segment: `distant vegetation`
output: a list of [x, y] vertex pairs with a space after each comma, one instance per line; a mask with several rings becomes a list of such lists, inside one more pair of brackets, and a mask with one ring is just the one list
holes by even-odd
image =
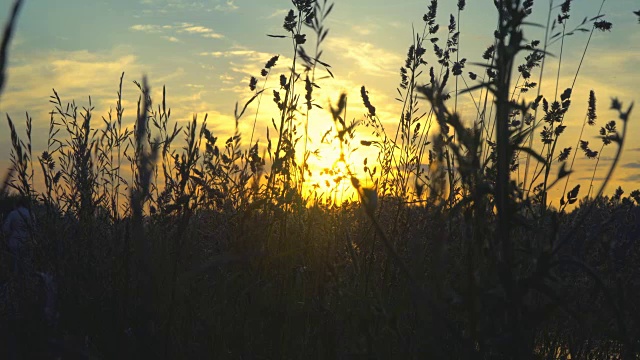
[[[613, 27], [600, 12], [578, 23], [570, 16], [572, 1], [549, 1], [545, 39], [524, 42], [533, 0], [495, 1], [498, 24], [493, 42], [479, 58], [485, 71], [475, 74], [465, 69], [470, 60], [459, 57], [460, 21], [466, 3], [458, 0], [457, 10], [442, 27], [436, 22], [438, 1], [427, 2], [422, 28], [415, 33], [399, 74], [398, 99], [404, 105], [396, 129], [385, 128], [364, 85], [360, 94], [367, 113], [354, 120], [345, 119], [346, 97], [337, 93], [332, 107], [322, 110], [313, 97], [322, 77], [333, 77], [332, 68], [321, 57], [328, 32], [325, 21], [334, 7], [325, 0], [294, 0], [280, 34], [269, 35], [292, 42], [290, 72], [277, 75], [273, 69], [281, 58], [273, 56], [247, 85], [253, 95], [247, 103], [235, 105], [236, 133], [226, 139], [208, 130], [206, 116], [178, 127], [164, 98], [153, 100], [145, 79], [137, 84], [140, 91], [135, 127], [127, 128], [122, 101], [123, 73], [114, 110], [96, 120], [91, 103], [84, 107], [64, 102], [56, 92], [49, 98], [53, 108], [46, 151], [35, 155], [31, 149], [32, 119], [27, 115], [27, 136], [19, 135], [11, 118], [7, 117], [12, 139], [11, 166], [0, 190], [5, 215], [16, 197], [29, 198], [37, 221], [19, 271], [10, 268], [13, 254], [4, 247], [0, 257], [0, 339], [14, 334], [27, 358], [80, 358], [349, 359], [639, 359], [640, 349], [640, 192], [618, 189], [612, 197], [602, 195], [626, 140], [632, 107], [613, 99], [609, 111], [617, 120], [599, 121], [595, 91], [586, 99], [572, 99], [572, 87], [560, 89], [559, 74], [543, 76], [545, 64], [566, 61], [561, 52], [573, 34], [585, 32], [587, 55], [592, 33]], [[335, 126], [323, 136], [340, 147], [340, 159], [327, 172], [333, 180], [328, 194], [308, 193], [314, 181], [307, 160], [316, 154], [306, 139], [312, 112], [330, 111]], [[576, 156], [593, 158], [594, 177], [605, 145], [616, 150], [604, 183], [580, 184], [571, 178]], [[237, 130], [239, 120], [256, 122], [262, 114], [247, 111], [262, 101], [274, 101], [279, 109], [262, 144]], [[589, 101], [576, 147], [558, 148], [573, 101]], [[348, 156], [355, 147], [375, 147], [378, 155], [362, 164], [367, 179], [357, 177]], [[458, 99], [472, 91], [478, 113], [458, 115]], [[345, 182], [359, 193], [360, 202], [334, 202]], [[5, 32], [0, 61], [3, 70], [17, 9]], [[549, 189], [563, 187], [559, 208], [550, 208]], [[364, 125], [372, 136], [357, 142], [356, 130]], [[553, 82], [556, 94], [541, 94], [542, 82]], [[266, 88], [266, 78], [280, 76], [277, 89]], [[589, 143], [595, 127], [599, 127], [600, 144]], [[43, 178], [44, 187], [33, 186], [37, 176]]]

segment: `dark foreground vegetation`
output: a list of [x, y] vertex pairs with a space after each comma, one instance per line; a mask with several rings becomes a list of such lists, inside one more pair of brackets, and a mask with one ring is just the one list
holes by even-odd
[[[617, 190], [611, 198], [602, 194], [620, 155], [632, 109], [613, 99], [609, 113], [617, 120], [599, 123], [601, 143], [593, 150], [587, 141], [597, 120], [595, 91], [590, 93], [588, 114], [572, 114], [586, 119], [575, 148], [556, 149], [571, 108], [573, 85], [552, 95], [539, 92], [543, 81], [560, 82], [542, 77], [545, 62], [560, 61], [565, 40], [586, 40], [585, 55], [594, 31], [607, 31], [613, 26], [599, 14], [572, 24], [571, 1], [550, 1], [545, 40], [523, 42], [533, 1], [496, 0], [496, 39], [483, 54], [482, 73], [469, 72], [459, 53], [459, 22], [466, 2], [458, 0], [458, 10], [441, 29], [436, 23], [437, 1], [428, 2], [422, 30], [416, 32], [400, 73], [399, 100], [404, 106], [396, 129], [386, 130], [364, 86], [361, 97], [368, 112], [358, 120], [345, 119], [346, 97], [341, 95], [331, 109], [319, 109], [313, 95], [332, 68], [320, 58], [327, 18], [334, 7], [325, 1], [294, 0], [279, 37], [293, 44], [289, 74], [270, 74], [280, 57], [274, 56], [249, 83], [252, 99], [236, 107], [236, 121], [254, 121], [261, 114], [246, 115], [249, 104], [272, 98], [280, 112], [263, 145], [239, 133], [220, 139], [196, 118], [182, 129], [174, 125], [164, 97], [156, 104], [143, 80], [134, 128], [125, 127], [121, 80], [115, 110], [96, 122], [90, 104], [83, 109], [53, 93], [49, 140], [42, 154], [32, 153], [31, 120], [27, 115], [27, 135], [20, 137], [11, 118], [11, 166], [0, 188], [3, 216], [8, 216], [14, 201], [27, 199], [35, 220], [19, 253], [4, 246], [0, 258], [0, 337], [6, 356], [30, 358], [396, 359], [639, 359], [640, 350], [640, 193]], [[342, 150], [334, 168], [322, 170], [335, 180], [323, 196], [315, 192], [308, 158], [318, 155], [306, 138], [311, 113], [329, 110], [335, 122], [324, 138]], [[576, 154], [594, 159], [594, 176], [605, 145], [616, 149], [605, 182], [579, 185], [571, 176]], [[367, 179], [357, 177], [347, 155], [358, 147], [374, 147], [378, 155], [363, 164]], [[474, 94], [478, 113], [457, 115], [458, 99]], [[343, 183], [358, 191], [359, 201], [335, 202]], [[4, 70], [7, 46], [17, 9], [3, 36], [0, 69]], [[558, 208], [552, 208], [547, 194], [552, 187], [565, 187]], [[355, 141], [357, 128], [370, 129], [370, 137]], [[266, 78], [281, 75], [276, 89], [266, 87]], [[44, 178], [42, 187], [34, 186], [38, 177]]]

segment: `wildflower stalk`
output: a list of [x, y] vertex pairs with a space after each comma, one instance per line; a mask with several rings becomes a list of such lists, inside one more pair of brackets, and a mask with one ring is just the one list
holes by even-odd
[[583, 122], [576, 146], [573, 152], [572, 160], [570, 164], [566, 181], [562, 192], [563, 196], [566, 192], [571, 175], [577, 153], [581, 142], [583, 137], [584, 130], [587, 124], [594, 125], [597, 117], [596, 110], [596, 101], [595, 92], [591, 89], [589, 98], [587, 114], [585, 114], [585, 118]]
[[[542, 59], [538, 82], [538, 88], [536, 98], [541, 97], [542, 86], [544, 78], [544, 71], [548, 52], [547, 51], [549, 44], [549, 35], [551, 27], [551, 22], [553, 7], [553, 0], [549, 0], [549, 5], [547, 15], [547, 20], [545, 28], [545, 35], [543, 49], [543, 53], [544, 55]], [[523, 187], [527, 188], [527, 179], [529, 175], [531, 156], [527, 154], [525, 165]], [[532, 128], [536, 128], [538, 125], [538, 107], [534, 110]], [[528, 148], [533, 148], [533, 132], [529, 138]], [[530, 192], [535, 180], [531, 180], [526, 192]], [[534, 175], [537, 171], [537, 164], [534, 173]]]

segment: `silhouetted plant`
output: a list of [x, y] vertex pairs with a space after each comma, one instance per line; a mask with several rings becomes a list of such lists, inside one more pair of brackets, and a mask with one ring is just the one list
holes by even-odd
[[[207, 124], [218, 120], [196, 114], [182, 127], [172, 118], [165, 87], [160, 98], [154, 100], [146, 80], [134, 82], [140, 91], [134, 127], [126, 127], [122, 73], [114, 107], [96, 126], [91, 97], [86, 108], [63, 102], [54, 89], [46, 148], [38, 157], [45, 188], [34, 185], [31, 117], [27, 114], [25, 143], [9, 117], [12, 146], [10, 173], [0, 189], [0, 201], [9, 187], [42, 203], [44, 215], [34, 238], [34, 268], [50, 268], [59, 286], [59, 324], [50, 330], [52, 343], [70, 344], [74, 335], [82, 340], [70, 348], [103, 357], [226, 358], [417, 358], [538, 359], [635, 357], [640, 346], [637, 271], [640, 192], [617, 189], [611, 197], [602, 196], [620, 157], [632, 108], [612, 100], [617, 117], [600, 128], [601, 147], [593, 151], [584, 131], [597, 123], [595, 90], [590, 93], [587, 112], [575, 147], [560, 148], [578, 75], [594, 32], [613, 28], [600, 13], [571, 25], [571, 1], [549, 2], [544, 40], [529, 40], [526, 35], [534, 1], [495, 0], [498, 23], [492, 42], [482, 54], [481, 72], [468, 71], [476, 64], [462, 55], [460, 25], [466, 3], [461, 0], [443, 28], [437, 23], [438, 1], [428, 0], [421, 31], [414, 31], [400, 74], [397, 99], [402, 105], [394, 134], [364, 85], [359, 92], [366, 111], [360, 118], [347, 119], [348, 98], [344, 93], [327, 109], [334, 121], [319, 142], [341, 150], [332, 165], [317, 171], [327, 179], [326, 188], [314, 183], [309, 158], [323, 155], [308, 142], [311, 113], [323, 110], [316, 98], [322, 79], [333, 77], [333, 70], [323, 59], [323, 44], [328, 35], [327, 20], [334, 7], [328, 1], [294, 0], [283, 22], [284, 35], [268, 35], [291, 41], [292, 59], [285, 74], [275, 74], [283, 55], [274, 55], [248, 81], [249, 99], [235, 106], [233, 134], [214, 133]], [[561, 72], [566, 72], [565, 39], [582, 32], [590, 34], [571, 85], [560, 85]], [[578, 153], [595, 160], [589, 188], [569, 182]], [[256, 126], [265, 115], [261, 99], [272, 96], [279, 115], [269, 123], [265, 145], [257, 141]], [[541, 93], [545, 65], [557, 49], [558, 72], [553, 74], [554, 97]], [[604, 146], [618, 147], [599, 189], [592, 190]], [[240, 132], [241, 123], [256, 104], [250, 139]], [[547, 194], [564, 179], [564, 186], [557, 211]], [[353, 164], [349, 157], [363, 148], [377, 151], [359, 164]], [[476, 112], [459, 114], [461, 96], [468, 96]], [[360, 205], [343, 196], [347, 185], [358, 193]], [[0, 305], [0, 336], [5, 312]], [[362, 166], [365, 178], [359, 179], [356, 168]], [[358, 130], [371, 131], [362, 138]]]

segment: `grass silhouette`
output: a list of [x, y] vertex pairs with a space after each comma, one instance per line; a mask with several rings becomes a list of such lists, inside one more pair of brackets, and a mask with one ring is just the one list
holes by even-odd
[[[94, 107], [65, 103], [54, 89], [47, 149], [34, 159], [31, 145], [32, 121], [28, 115], [25, 141], [7, 116], [12, 144], [11, 166], [0, 190], [0, 200], [6, 205], [19, 196], [29, 198], [38, 222], [26, 247], [25, 274], [16, 274], [4, 265], [12, 254], [3, 250], [0, 262], [0, 337], [16, 334], [20, 350], [29, 358], [272, 358], [637, 359], [640, 353], [639, 210], [640, 190], [603, 195], [627, 140], [632, 108], [612, 99], [610, 110], [617, 117], [600, 128], [600, 150], [584, 139], [598, 118], [595, 90], [590, 93], [587, 112], [575, 148], [558, 149], [581, 64], [570, 87], [561, 90], [559, 73], [565, 61], [564, 46], [576, 32], [590, 33], [581, 58], [587, 54], [593, 32], [612, 28], [600, 12], [574, 26], [571, 22], [571, 1], [549, 2], [545, 40], [524, 40], [534, 1], [496, 0], [497, 25], [493, 42], [481, 56], [482, 75], [466, 70], [471, 61], [460, 57], [460, 22], [467, 3], [460, 0], [445, 29], [437, 23], [438, 0], [429, 0], [421, 31], [414, 32], [396, 91], [403, 110], [395, 129], [387, 129], [364, 85], [360, 92], [366, 112], [361, 120], [347, 120], [347, 96], [341, 93], [329, 109], [322, 109], [312, 94], [333, 76], [331, 65], [321, 60], [333, 5], [325, 0], [294, 0], [283, 22], [283, 33], [268, 36], [291, 42], [291, 61], [285, 74], [275, 74], [276, 55], [249, 82], [250, 100], [235, 107], [235, 132], [223, 139], [196, 116], [182, 128], [172, 121], [164, 89], [162, 99], [153, 99], [146, 78], [137, 84], [140, 93], [133, 128], [125, 127], [121, 76], [114, 114], [104, 116], [101, 130], [92, 125]], [[332, 169], [325, 169], [334, 182], [326, 199], [337, 199], [343, 182], [359, 194], [359, 201], [324, 201], [313, 190], [309, 158], [318, 154], [308, 141], [311, 112], [330, 112], [334, 126], [323, 137], [335, 142], [341, 151]], [[254, 143], [256, 123], [267, 94], [280, 110], [267, 132], [267, 144]], [[358, 146], [377, 149], [377, 159], [363, 163], [366, 179], [360, 179], [347, 159]], [[595, 159], [590, 185], [570, 182], [576, 156]], [[0, 56], [0, 92], [5, 81], [6, 53], [21, 1], [17, 1], [4, 34]], [[593, 187], [604, 146], [616, 147], [615, 156], [599, 189]], [[460, 114], [457, 107], [463, 96], [473, 96], [476, 114]], [[239, 120], [252, 117], [253, 125], [248, 144], [239, 129]], [[545, 62], [558, 60], [558, 73], [549, 81], [543, 76]], [[564, 185], [558, 209], [551, 206], [550, 188]], [[554, 96], [541, 93], [542, 82], [553, 81]], [[36, 170], [45, 178], [43, 190], [33, 184]], [[370, 137], [356, 142], [357, 129], [370, 130]], [[280, 77], [277, 89], [267, 87], [268, 77]], [[552, 45], [559, 47], [559, 57], [549, 56]], [[256, 114], [247, 114], [255, 101]], [[43, 316], [45, 307], [56, 316]]]

